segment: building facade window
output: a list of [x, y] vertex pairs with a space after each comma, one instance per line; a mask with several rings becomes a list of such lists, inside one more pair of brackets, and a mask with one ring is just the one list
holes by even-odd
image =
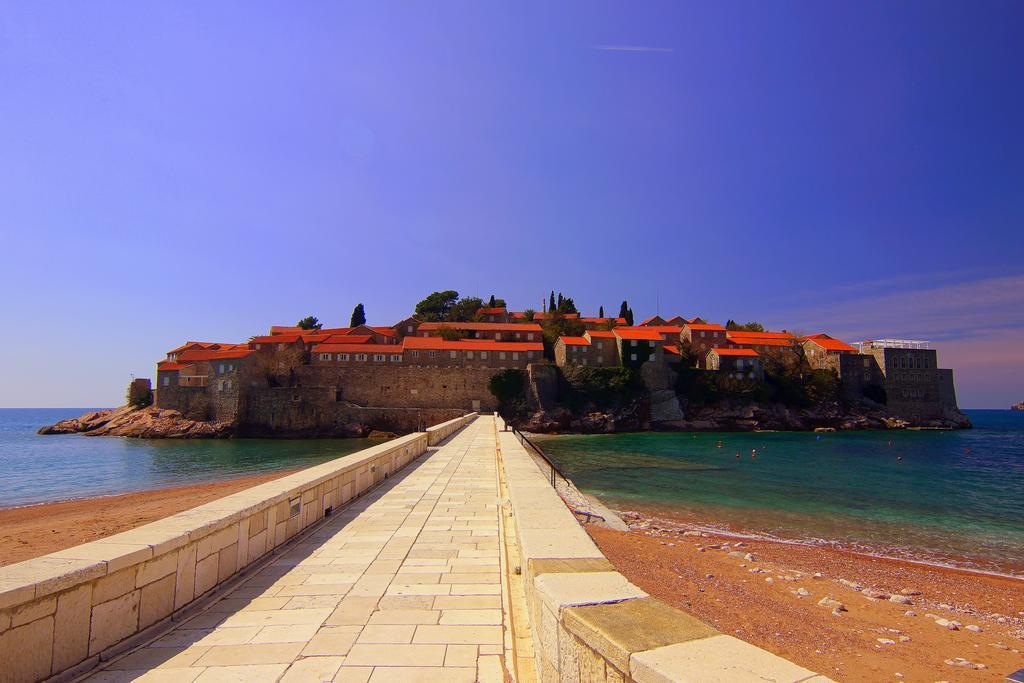
[[329, 353], [321, 353], [320, 356], [320, 360], [323, 361], [330, 361], [331, 359], [331, 354]]
[[386, 360], [386, 355], [384, 354], [374, 354], [374, 361], [379, 362], [385, 362]]
[[348, 361], [349, 359], [349, 354], [347, 353], [339, 353], [338, 356], [338, 360], [341, 361]]
[[487, 352], [485, 351], [481, 351], [480, 356], [480, 357], [482, 360], [486, 360], [487, 358]]
[[394, 362], [401, 362], [402, 358], [401, 355], [397, 354], [392, 354], [391, 357], [391, 361]]
[[356, 354], [355, 356], [355, 360], [360, 362], [368, 360], [367, 359], [367, 354]]
[[456, 359], [457, 357], [457, 352], [453, 350], [451, 350], [450, 353], [450, 358], [452, 359]]
[[162, 385], [165, 386], [169, 386], [170, 384], [170, 377], [166, 375], [162, 377]]

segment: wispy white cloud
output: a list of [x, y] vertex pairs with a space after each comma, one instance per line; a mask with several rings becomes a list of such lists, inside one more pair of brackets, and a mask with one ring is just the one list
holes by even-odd
[[646, 53], [670, 53], [675, 52], [673, 48], [650, 46], [620, 45], [598, 45], [593, 48], [602, 51], [623, 52]]
[[849, 338], [896, 337], [921, 337], [936, 340], [966, 339], [1011, 330], [1024, 330], [1024, 275], [1008, 275], [918, 289], [902, 289], [895, 287], [890, 291], [790, 311], [787, 315], [793, 327], [828, 327]]
[[1024, 386], [1024, 274], [973, 279], [965, 282], [939, 284], [931, 287], [906, 287], [895, 278], [880, 289], [873, 286], [864, 290], [866, 295], [835, 302], [780, 310], [771, 320], [773, 325], [811, 332], [824, 331], [849, 341], [885, 337], [926, 339], [938, 349], [940, 366], [954, 368], [960, 405], [970, 407], [1003, 407], [1022, 398], [1020, 386]]

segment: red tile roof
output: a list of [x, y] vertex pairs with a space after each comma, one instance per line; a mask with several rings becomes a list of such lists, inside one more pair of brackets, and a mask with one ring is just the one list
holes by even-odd
[[812, 342], [824, 349], [829, 351], [846, 352], [856, 352], [857, 349], [839, 340], [823, 335], [814, 335], [806, 339]]
[[302, 333], [308, 331], [296, 326], [270, 326], [270, 335]]
[[789, 339], [770, 337], [730, 338], [729, 336], [728, 341], [733, 344], [744, 347], [755, 346], [792, 347], [795, 340]]
[[[534, 312], [534, 320], [545, 320], [550, 317], [550, 313], [538, 312]], [[580, 313], [565, 313], [561, 314], [563, 318], [572, 319], [576, 319], [580, 318]], [[515, 319], [525, 319], [525, 312], [512, 312], [508, 314]]]
[[317, 331], [320, 333], [336, 335], [350, 334], [354, 328], [350, 327], [342, 327], [338, 328], [323, 328]]
[[302, 334], [281, 334], [269, 336], [257, 336], [250, 340], [250, 343], [255, 344], [279, 344], [294, 343], [302, 341]]
[[611, 330], [587, 330], [583, 335], [588, 336], [591, 338], [602, 338], [615, 339], [615, 333]]
[[331, 334], [324, 341], [324, 343], [355, 344], [362, 344], [369, 343], [373, 336], [369, 335], [338, 334]]
[[507, 309], [504, 307], [482, 307], [478, 309], [477, 314], [482, 315], [500, 315], [506, 313]]
[[656, 331], [647, 327], [615, 327], [612, 331], [617, 337], [627, 340], [638, 340], [663, 341], [662, 336]]
[[176, 353], [193, 348], [205, 349], [210, 348], [219, 348], [221, 345], [217, 343], [189, 341], [184, 344], [166, 353]]
[[663, 349], [667, 353], [673, 355], [681, 355], [679, 350], [676, 345], [664, 345]]
[[591, 344], [590, 340], [585, 337], [562, 336], [558, 338], [566, 345], [590, 346]]
[[403, 344], [406, 349], [452, 350], [510, 351], [543, 351], [543, 344], [539, 342], [511, 342], [487, 340], [468, 340], [448, 341], [438, 337], [407, 337], [403, 340]]
[[196, 362], [209, 361], [217, 358], [218, 350], [214, 349], [191, 349], [177, 353], [176, 359], [180, 362]]
[[656, 315], [648, 318], [644, 320], [640, 323], [640, 326], [647, 326], [651, 324], [654, 320], [660, 320], [665, 321], [660, 316]]
[[233, 359], [244, 358], [255, 351], [246, 347], [245, 348], [227, 349], [222, 349], [214, 352], [214, 359]]
[[791, 340], [795, 339], [794, 335], [787, 332], [769, 332], [765, 331], [761, 332], [754, 331], [734, 330], [729, 330], [727, 335], [731, 338], [768, 338], [787, 339]]
[[186, 363], [179, 363], [164, 361], [157, 364], [157, 372], [163, 372], [178, 371], [192, 366], [192, 364]]
[[709, 331], [725, 331], [725, 328], [722, 326], [717, 324], [701, 323], [687, 323], [686, 327], [688, 327], [692, 330], [702, 331], [700, 330]]
[[670, 325], [648, 325], [647, 329], [653, 330], [661, 334], [678, 334], [682, 331], [682, 326]]
[[374, 326], [369, 328], [382, 335], [390, 337], [396, 337], [399, 333], [391, 327], [378, 326]]
[[501, 331], [518, 332], [527, 331], [542, 332], [541, 325], [534, 323], [497, 323], [475, 322], [427, 322], [421, 324], [418, 329], [418, 332], [425, 332], [436, 331], [444, 328], [461, 330], [476, 331]]
[[708, 353], [715, 353], [720, 356], [758, 356], [759, 354], [752, 349], [744, 348], [713, 348], [708, 351]]

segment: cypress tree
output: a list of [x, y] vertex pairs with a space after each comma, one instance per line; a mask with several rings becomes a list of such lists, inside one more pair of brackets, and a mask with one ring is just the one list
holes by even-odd
[[634, 317], [632, 309], [627, 308], [625, 317], [628, 326], [634, 326]]
[[492, 308], [496, 307], [495, 295], [494, 297], [493, 293], [490, 297], [488, 304], [488, 307]]
[[556, 309], [554, 291], [552, 290], [550, 294], [548, 308], [548, 312], [552, 312]]
[[622, 318], [626, 318], [628, 313], [628, 302], [624, 300], [621, 304], [618, 317]]
[[599, 307], [599, 318], [604, 318], [604, 312], [603, 305]]
[[350, 327], [356, 327], [361, 325], [365, 325], [366, 321], [364, 306], [361, 302], [353, 310], [350, 321]]

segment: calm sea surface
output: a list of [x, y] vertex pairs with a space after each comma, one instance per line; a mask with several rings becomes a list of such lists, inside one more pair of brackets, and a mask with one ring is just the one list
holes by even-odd
[[955, 432], [737, 433], [648, 433], [578, 436], [537, 436], [537, 441], [582, 490], [594, 494], [617, 509], [672, 513], [685, 518], [713, 521], [713, 526], [785, 539], [828, 544], [870, 552], [1024, 575], [1024, 411], [968, 411], [976, 429]]
[[221, 479], [227, 477], [310, 466], [366, 448], [380, 442], [361, 439], [268, 440], [264, 439], [210, 440], [159, 440], [73, 435], [36, 435], [37, 428], [68, 418], [80, 416], [88, 408], [66, 409], [0, 409], [0, 507], [121, 493]]

